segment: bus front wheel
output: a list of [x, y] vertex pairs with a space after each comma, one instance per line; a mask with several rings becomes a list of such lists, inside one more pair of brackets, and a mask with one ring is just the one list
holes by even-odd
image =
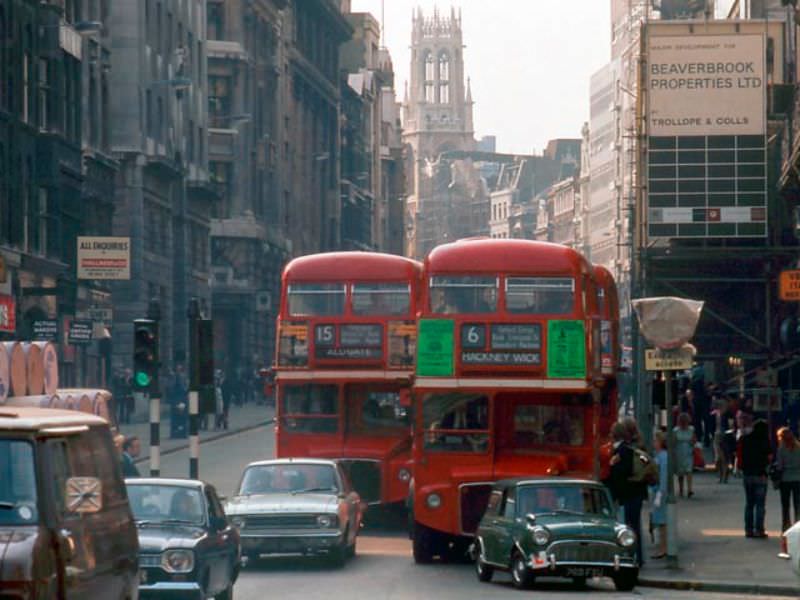
[[417, 564], [428, 564], [432, 562], [434, 557], [435, 552], [434, 548], [436, 541], [436, 536], [434, 532], [420, 523], [414, 522], [412, 543], [413, 547], [413, 555], [414, 559]]

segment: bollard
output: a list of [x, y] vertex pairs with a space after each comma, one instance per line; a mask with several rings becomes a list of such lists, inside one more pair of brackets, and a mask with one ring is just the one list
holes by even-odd
[[197, 390], [190, 390], [189, 395], [189, 441], [190, 453], [189, 478], [194, 479], [199, 478], [199, 401]]

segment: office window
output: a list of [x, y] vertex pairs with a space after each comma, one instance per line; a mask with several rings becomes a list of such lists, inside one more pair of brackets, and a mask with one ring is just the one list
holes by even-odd
[[207, 38], [210, 40], [224, 40], [225, 23], [224, 3], [209, 2], [207, 6]]

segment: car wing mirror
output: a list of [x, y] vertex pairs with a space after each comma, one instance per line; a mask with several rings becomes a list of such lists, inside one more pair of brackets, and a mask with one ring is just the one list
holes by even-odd
[[525, 520], [531, 525], [535, 524], [536, 520], [536, 515], [533, 513], [527, 513], [525, 517]]
[[67, 510], [72, 513], [94, 513], [102, 510], [102, 483], [98, 478], [92, 477], [72, 477], [66, 480], [65, 491], [65, 497]]

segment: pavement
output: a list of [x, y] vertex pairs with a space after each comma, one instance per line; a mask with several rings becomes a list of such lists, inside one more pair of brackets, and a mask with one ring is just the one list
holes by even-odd
[[[210, 426], [208, 430], [200, 430], [199, 435], [201, 444], [234, 435], [269, 424], [274, 421], [274, 407], [261, 404], [248, 403], [241, 406], [231, 406], [229, 413], [229, 429], [214, 430], [213, 425], [214, 419], [213, 415], [209, 415], [208, 420]], [[139, 464], [147, 463], [149, 459], [150, 437], [150, 423], [142, 420], [142, 414], [147, 415], [147, 410], [140, 412], [132, 419], [133, 423], [120, 425], [120, 431], [125, 437], [136, 436], [141, 440], [141, 454], [135, 462]], [[160, 428], [161, 456], [167, 455], [188, 449], [189, 445], [189, 437], [170, 439], [170, 423], [168, 411], [163, 410]]]
[[[781, 516], [779, 492], [769, 487], [766, 508], [766, 524], [769, 539], [745, 538], [743, 525], [744, 491], [741, 478], [730, 477], [728, 484], [719, 484], [716, 473], [705, 471], [694, 475], [694, 495], [691, 499], [678, 497], [678, 531], [679, 541], [678, 570], [667, 569], [664, 559], [656, 560], [648, 559], [640, 574], [640, 585], [678, 590], [706, 591], [761, 595], [800, 597], [800, 580], [792, 571], [788, 561], [777, 558], [780, 547], [780, 524]], [[646, 510], [643, 519], [645, 530], [648, 517]], [[653, 549], [646, 549], [648, 557]]]

